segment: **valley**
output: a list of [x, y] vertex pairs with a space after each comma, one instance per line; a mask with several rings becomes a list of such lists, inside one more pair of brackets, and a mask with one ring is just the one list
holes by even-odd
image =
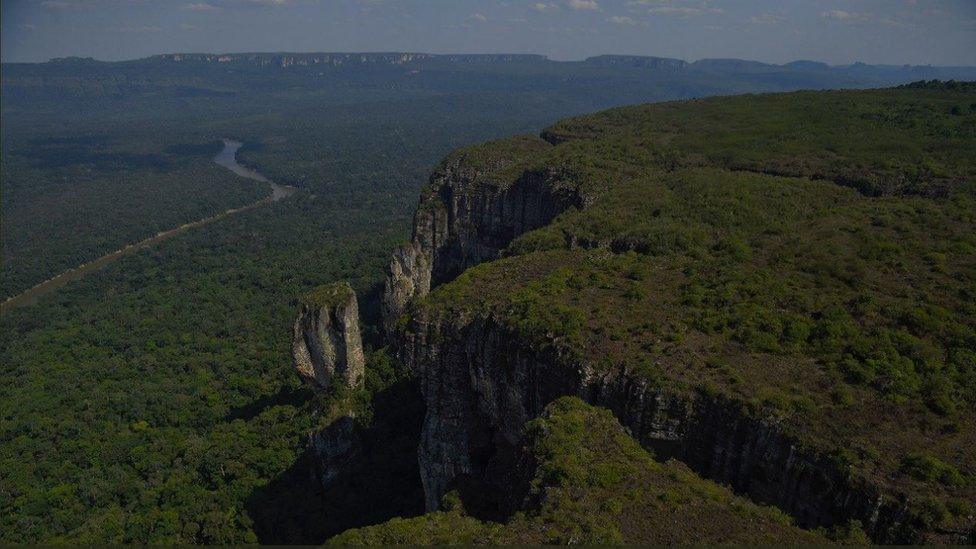
[[178, 227], [160, 232], [155, 235], [100, 257], [90, 262], [68, 270], [0, 303], [0, 314], [12, 308], [29, 306], [37, 303], [38, 298], [88, 274], [101, 268], [125, 254], [130, 254], [192, 229], [240, 212], [291, 196], [297, 190], [292, 187], [277, 184], [266, 179], [259, 173], [239, 165], [236, 160], [236, 154], [242, 143], [225, 139], [223, 148], [213, 161], [240, 176], [269, 184], [271, 189], [271, 195], [250, 204], [228, 210], [206, 218], [186, 223]]
[[[15, 543], [595, 543], [822, 543], [828, 541], [971, 542], [973, 487], [973, 191], [973, 92], [970, 84], [930, 82], [879, 90], [793, 92], [799, 88], [872, 88], [971, 75], [964, 68], [780, 65], [615, 56], [560, 63], [537, 56], [334, 54], [237, 54], [225, 56], [160, 56], [120, 63], [75, 59], [3, 66], [2, 295], [6, 298], [133, 242], [152, 240], [45, 294], [29, 307], [4, 307], [0, 332], [0, 541]], [[361, 383], [323, 387], [304, 383], [293, 363], [295, 318], [316, 288], [342, 281], [356, 294], [363, 365]], [[328, 448], [326, 432], [348, 437], [355, 459]], [[152, 236], [185, 225], [169, 239]], [[267, 179], [281, 184], [269, 197]]]

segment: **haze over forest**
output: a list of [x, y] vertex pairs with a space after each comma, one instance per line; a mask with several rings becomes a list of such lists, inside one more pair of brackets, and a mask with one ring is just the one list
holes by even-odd
[[754, 0], [744, 2], [719, 0], [557, 0], [535, 1], [472, 0], [451, 1], [391, 0], [170, 0], [161, 2], [106, 0], [12, 0], [3, 3], [2, 61], [43, 61], [53, 57], [89, 56], [105, 60], [131, 59], [165, 52], [326, 51], [415, 51], [435, 53], [539, 53], [562, 61], [604, 54], [652, 55], [690, 60], [733, 57], [776, 63], [807, 59], [842, 65], [855, 62], [899, 64], [975, 65], [976, 4], [968, 0]]
[[2, 2], [0, 134], [0, 544], [670, 544], [690, 545], [975, 544], [976, 529], [976, 3], [966, 0], [401, 0], [23, 0]]

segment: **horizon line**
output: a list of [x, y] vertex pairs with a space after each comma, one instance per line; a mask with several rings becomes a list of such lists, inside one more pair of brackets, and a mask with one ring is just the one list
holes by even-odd
[[860, 65], [882, 67], [927, 67], [950, 68], [976, 68], [976, 65], [952, 65], [897, 63], [869, 63], [861, 61], [852, 61], [848, 63], [833, 64], [813, 59], [797, 59], [783, 63], [774, 63], [745, 58], [725, 57], [704, 57], [690, 61], [683, 58], [659, 56], [647, 54], [603, 53], [578, 59], [553, 59], [548, 54], [519, 52], [492, 52], [462, 53], [458, 52], [438, 53], [419, 51], [320, 51], [270, 51], [208, 52], [176, 51], [162, 52], [140, 57], [112, 60], [101, 59], [91, 56], [76, 55], [50, 58], [44, 61], [0, 61], [4, 65], [35, 65], [76, 60], [103, 63], [124, 63], [178, 55], [195, 56], [281, 55], [419, 55], [429, 57], [476, 57], [505, 56], [532, 57], [554, 63], [580, 63], [600, 58], [615, 57], [620, 58], [651, 59], [682, 62], [690, 65], [704, 61], [737, 61], [772, 66], [785, 66], [798, 63], [814, 63], [831, 68], [855, 66]]

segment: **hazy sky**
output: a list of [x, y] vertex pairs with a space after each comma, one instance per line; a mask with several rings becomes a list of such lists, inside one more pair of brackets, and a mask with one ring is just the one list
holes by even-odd
[[73, 55], [109, 60], [130, 59], [165, 52], [348, 51], [495, 52], [540, 53], [562, 61], [607, 53], [655, 55], [693, 60], [708, 57], [735, 57], [771, 62], [811, 59], [837, 64], [848, 62], [976, 65], [976, 0], [370, 0], [2, 0], [2, 61], [39, 61]]

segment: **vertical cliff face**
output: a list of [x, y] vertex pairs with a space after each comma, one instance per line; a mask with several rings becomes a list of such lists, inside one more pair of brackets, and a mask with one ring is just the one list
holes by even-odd
[[[492, 329], [490, 321], [430, 318], [420, 314], [414, 316], [400, 338], [400, 357], [411, 366], [421, 379], [421, 387], [427, 406], [419, 452], [419, 459], [428, 510], [437, 510], [442, 495], [460, 484], [480, 486], [487, 491], [499, 487], [499, 477], [508, 474], [504, 467], [512, 457], [525, 422], [537, 415], [548, 402], [561, 395], [576, 394], [580, 381], [580, 372], [569, 369], [552, 370], [543, 374], [534, 366], [541, 357], [524, 349], [518, 339], [505, 331]], [[559, 363], [557, 356], [545, 356], [545, 360], [554, 364]], [[504, 501], [504, 494], [489, 494]]]
[[877, 542], [917, 541], [924, 530], [906, 502], [885, 494], [881, 487], [867, 480], [852, 478], [846, 468], [823, 454], [803, 446], [771, 420], [755, 416], [739, 403], [715, 395], [670, 393], [650, 386], [642, 379], [622, 371], [597, 373], [586, 364], [577, 363], [552, 348], [542, 351], [528, 347], [518, 336], [488, 317], [444, 318], [421, 307], [406, 314], [411, 302], [475, 264], [497, 258], [516, 236], [546, 224], [568, 207], [585, 207], [585, 201], [554, 169], [525, 170], [510, 185], [479, 184], [482, 174], [458, 162], [448, 163], [435, 174], [416, 211], [412, 241], [395, 251], [389, 268], [383, 299], [384, 325], [397, 353], [419, 376], [427, 408], [419, 450], [419, 462], [428, 510], [435, 510], [448, 490], [467, 490], [504, 503], [505, 493], [491, 493], [497, 486], [505, 486], [522, 426], [558, 396], [577, 395], [593, 404], [608, 407], [644, 446], [655, 450], [660, 456], [681, 459], [701, 474], [791, 513], [802, 526], [824, 526], [858, 519]]
[[[358, 305], [355, 293], [347, 283], [341, 282], [320, 287], [304, 297], [293, 329], [293, 356], [296, 369], [301, 378], [318, 390], [325, 391], [335, 382], [353, 390], [362, 385], [364, 373], [364, 357], [359, 326]], [[320, 462], [315, 472], [326, 489], [335, 482], [355, 459], [361, 445], [355, 427], [355, 416], [344, 401], [331, 404], [336, 409], [323, 411], [336, 418], [324, 428], [309, 434], [309, 446]]]
[[457, 159], [447, 163], [434, 173], [415, 213], [411, 242], [396, 249], [388, 268], [382, 303], [384, 327], [390, 335], [412, 298], [425, 296], [433, 286], [453, 279], [468, 267], [499, 257], [502, 251], [515, 237], [546, 224], [567, 208], [583, 206], [584, 199], [558, 170], [550, 169], [524, 171], [510, 183], [483, 182], [489, 169], [477, 169], [466, 166], [463, 160]]
[[547, 403], [563, 395], [574, 395], [611, 410], [641, 445], [654, 450], [657, 457], [679, 459], [707, 478], [726, 484], [760, 502], [779, 506], [804, 527], [826, 526], [857, 518], [876, 541], [892, 543], [918, 542], [924, 529], [905, 501], [885, 494], [872, 481], [852, 477], [845, 467], [816, 450], [802, 446], [773, 420], [752, 414], [742, 404], [717, 395], [670, 392], [650, 385], [643, 379], [624, 371], [598, 372], [551, 349], [540, 350], [527, 347], [518, 336], [489, 317], [445, 318], [418, 312], [400, 332], [400, 356], [419, 374], [427, 408], [418, 458], [429, 511], [438, 508], [442, 495], [453, 489], [473, 486], [504, 503], [505, 493], [490, 494], [492, 487], [504, 482], [523, 425], [542, 411]]
[[320, 389], [327, 389], [334, 378], [338, 378], [350, 388], [358, 386], [362, 380], [364, 367], [364, 358], [358, 319], [358, 306], [355, 294], [349, 285], [343, 282], [321, 287], [303, 298], [301, 308], [293, 328], [293, 358], [298, 373], [307, 382]]

